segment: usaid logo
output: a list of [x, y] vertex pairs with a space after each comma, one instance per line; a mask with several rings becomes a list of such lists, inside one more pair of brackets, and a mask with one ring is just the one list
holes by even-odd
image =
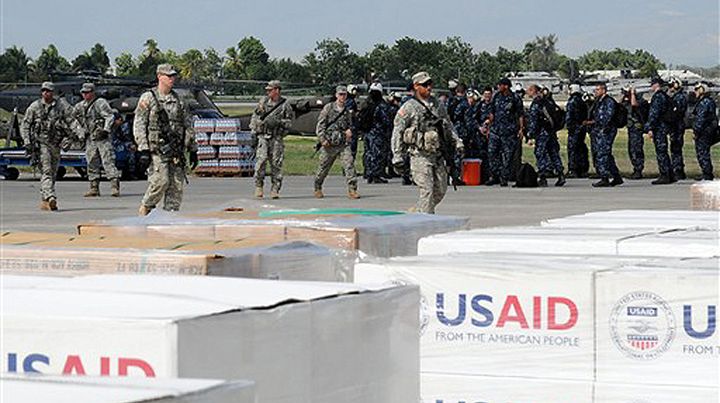
[[640, 360], [652, 360], [668, 350], [676, 334], [676, 322], [675, 317], [669, 305], [659, 296], [651, 292], [638, 291], [627, 294], [617, 302], [611, 313], [610, 320], [610, 331], [613, 342], [620, 351], [630, 358]]

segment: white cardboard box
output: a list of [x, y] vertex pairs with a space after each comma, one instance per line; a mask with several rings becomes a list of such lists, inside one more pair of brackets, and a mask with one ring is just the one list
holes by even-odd
[[692, 403], [696, 402], [709, 403], [718, 403], [720, 400], [720, 390], [716, 387], [688, 387], [668, 385], [652, 385], [595, 383], [594, 403]]
[[255, 280], [189, 276], [138, 276], [107, 275], [66, 278], [43, 284], [43, 278], [37, 277], [38, 284], [13, 285], [12, 281], [2, 284], [2, 370], [6, 372], [38, 371], [46, 374], [81, 373], [89, 375], [179, 377], [222, 379], [250, 379], [256, 382], [258, 402], [382, 402], [417, 401], [419, 392], [418, 291], [416, 287], [362, 287], [351, 284]]
[[255, 403], [254, 383], [250, 381], [230, 381], [187, 379], [162, 379], [58, 376], [3, 374], [0, 377], [0, 400], [4, 403], [27, 403], [31, 402], [56, 403], [139, 403], [143, 402], [164, 403]]
[[593, 398], [592, 382], [565, 381], [542, 379], [524, 378], [451, 375], [428, 373], [421, 373], [421, 388], [422, 402], [427, 403], [527, 403], [593, 403]]
[[420, 286], [422, 296], [421, 311], [421, 367], [423, 372], [474, 375], [538, 377], [592, 381], [594, 376], [594, 275], [596, 271], [642, 261], [638, 258], [530, 255], [477, 254], [473, 255], [429, 256], [390, 259], [356, 265], [356, 282], [414, 284]]
[[615, 210], [607, 211], [592, 212], [560, 218], [546, 220], [540, 224], [544, 227], [565, 228], [595, 228], [618, 229], [631, 228], [653, 230], [683, 229], [696, 228], [708, 230], [717, 230], [720, 226], [720, 212], [684, 210]]
[[596, 310], [597, 332], [596, 340], [597, 362], [597, 380], [601, 382], [665, 385], [688, 385], [717, 387], [720, 374], [720, 337], [717, 327], [717, 315], [720, 269], [706, 268], [701, 264], [696, 267], [631, 267], [598, 273], [596, 279], [597, 299]]

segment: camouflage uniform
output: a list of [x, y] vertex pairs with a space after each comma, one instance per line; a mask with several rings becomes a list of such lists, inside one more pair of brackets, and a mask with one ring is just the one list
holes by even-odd
[[559, 153], [559, 144], [556, 134], [548, 127], [549, 123], [547, 119], [544, 115], [543, 109], [547, 101], [540, 95], [533, 99], [528, 112], [528, 137], [535, 140], [535, 146], [534, 151], [537, 163], [538, 173], [541, 177], [546, 177], [554, 173], [559, 174], [563, 172], [563, 165]]
[[105, 171], [106, 177], [111, 180], [118, 179], [120, 175], [115, 165], [115, 153], [110, 136], [114, 120], [112, 109], [106, 100], [102, 98], [97, 98], [89, 102], [85, 100], [81, 101], [74, 106], [74, 114], [76, 118], [83, 130], [86, 141], [86, 155], [88, 167], [88, 178], [91, 182], [100, 181], [100, 173], [101, 165]]
[[622, 106], [628, 109], [628, 122], [627, 126], [628, 134], [628, 153], [634, 172], [641, 173], [644, 168], [644, 140], [643, 131], [648, 105], [647, 101], [639, 94], [635, 96], [639, 106], [633, 107], [627, 99], [623, 100]]
[[470, 108], [470, 104], [465, 96], [455, 95], [448, 103], [448, 111], [449, 117], [458, 136], [464, 142], [467, 136], [466, 123], [466, 114]]
[[673, 121], [671, 125], [670, 148], [672, 169], [676, 175], [680, 175], [684, 174], [683, 150], [685, 129], [685, 115], [688, 108], [688, 101], [687, 94], [681, 89], [673, 95], [671, 99], [673, 111]]
[[351, 121], [352, 139], [350, 143], [350, 148], [353, 160], [356, 158], [359, 138], [360, 133], [357, 126], [358, 126], [357, 118], [358, 110], [358, 105], [356, 99], [352, 95], [348, 94], [345, 105], [348, 110], [347, 112], [351, 117]]
[[[346, 136], [345, 132], [353, 127], [352, 121], [353, 117], [346, 103], [345, 110], [338, 108], [336, 101], [325, 105], [318, 118], [316, 130], [319, 142], [327, 141], [330, 146], [320, 148], [319, 153], [319, 165], [314, 184], [315, 191], [322, 190], [323, 183], [336, 159], [340, 157], [341, 163], [348, 187], [348, 191], [357, 191], [357, 179], [354, 164], [354, 160], [351, 148], [351, 143], [346, 142]], [[340, 118], [336, 117], [343, 112]]]
[[72, 116], [72, 108], [64, 99], [56, 97], [51, 103], [47, 103], [42, 99], [36, 100], [27, 108], [20, 127], [20, 133], [27, 148], [35, 144], [37, 154], [38, 168], [41, 172], [40, 189], [42, 200], [46, 201], [52, 198], [56, 199], [55, 184], [60, 159], [61, 145], [68, 141], [72, 138], [72, 130], [77, 128]]
[[[271, 110], [277, 104], [267, 96], [261, 99], [251, 118], [250, 128], [257, 141], [255, 171], [255, 185], [259, 188], [263, 188], [266, 171], [266, 164], [270, 162], [272, 186], [272, 192], [279, 192], [282, 185], [282, 169], [284, 158], [284, 138], [294, 117], [294, 113], [290, 104], [286, 101], [263, 120], [262, 116]], [[281, 97], [278, 102], [282, 101]]]
[[612, 118], [617, 102], [608, 95], [598, 99], [592, 109], [592, 119], [594, 123], [591, 130], [591, 145], [596, 161], [595, 167], [598, 175], [602, 178], [614, 178], [619, 177], [619, 171], [612, 153], [612, 149], [615, 138], [617, 134], [617, 128], [612, 125]]
[[579, 176], [584, 176], [587, 172], [589, 168], [588, 151], [585, 144], [586, 132], [586, 128], [582, 124], [583, 121], [588, 120], [588, 114], [587, 106], [583, 100], [581, 93], [575, 93], [570, 96], [566, 105], [565, 125], [568, 131], [567, 147], [568, 163], [568, 171], [573, 172]]
[[647, 122], [645, 125], [645, 132], [652, 131], [652, 135], [655, 147], [659, 172], [661, 176], [672, 177], [671, 162], [668, 152], [668, 138], [672, 133], [672, 127], [666, 121], [665, 116], [671, 105], [671, 101], [668, 95], [662, 90], [658, 90], [653, 96], [650, 103], [650, 108]]
[[492, 174], [495, 179], [503, 179], [506, 181], [510, 179], [512, 172], [512, 167], [513, 157], [518, 147], [519, 143], [518, 133], [519, 131], [519, 119], [524, 112], [522, 101], [519, 96], [512, 93], [505, 95], [499, 92], [494, 95], [491, 103], [490, 112], [494, 117], [490, 131], [488, 150], [490, 162], [490, 167]]
[[[192, 118], [188, 108], [175, 91], [165, 95], [159, 93], [156, 87], [142, 94], [136, 107], [133, 127], [134, 137], [140, 152], [147, 151], [151, 153], [152, 163], [149, 169], [148, 187], [141, 203], [148, 209], [153, 209], [160, 201], [164, 199], [163, 210], [178, 211], [182, 201], [184, 183], [186, 179], [185, 166], [185, 150], [196, 151], [197, 149], [192, 128]], [[159, 118], [159, 113], [161, 108], [165, 110], [169, 118], [172, 142], [168, 145], [161, 134]]]
[[374, 110], [372, 118], [372, 125], [369, 131], [364, 136], [365, 145], [364, 156], [364, 165], [365, 175], [368, 179], [381, 177], [384, 173], [384, 169], [387, 157], [385, 146], [386, 140], [392, 130], [393, 124], [391, 117], [392, 111], [390, 105], [383, 101], [374, 106]]
[[701, 168], [704, 179], [712, 180], [714, 177], [713, 172], [713, 168], [710, 151], [712, 145], [711, 142], [712, 135], [714, 130], [718, 130], [717, 125], [716, 103], [711, 96], [704, 94], [697, 103], [693, 111], [695, 117], [693, 127], [695, 142], [695, 146], [698, 162]]
[[413, 179], [418, 186], [419, 196], [416, 206], [416, 212], [434, 214], [436, 207], [444, 197], [448, 187], [448, 171], [444, 160], [439, 149], [439, 143], [438, 134], [432, 126], [426, 108], [419, 102], [425, 102], [434, 115], [442, 119], [444, 127], [445, 135], [449, 135], [453, 144], [457, 149], [462, 143], [454, 131], [446, 111], [433, 96], [426, 101], [422, 101], [416, 98], [410, 100], [402, 105], [395, 118], [392, 137], [393, 157], [394, 161], [399, 162], [406, 154], [410, 154], [410, 168]]

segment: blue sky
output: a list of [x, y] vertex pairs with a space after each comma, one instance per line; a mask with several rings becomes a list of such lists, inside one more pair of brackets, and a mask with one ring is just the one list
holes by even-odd
[[179, 52], [192, 48], [214, 47], [222, 53], [244, 36], [253, 35], [262, 40], [272, 57], [290, 57], [297, 60], [313, 49], [318, 40], [339, 37], [347, 41], [355, 52], [363, 53], [375, 43], [392, 43], [400, 37], [408, 36], [423, 40], [442, 40], [448, 36], [460, 36], [477, 50], [487, 50], [494, 53], [498, 46], [519, 49], [536, 35], [554, 33], [559, 36], [558, 51], [574, 57], [593, 49], [646, 48], [667, 63], [709, 66], [720, 63], [720, 19], [717, 0], [602, 0], [598, 1], [466, 0], [447, 1], [421, 0], [399, 2], [388, 0], [305, 0], [234, 1], [222, 0], [62, 0], [0, 0], [0, 45], [3, 49], [12, 45], [22, 46], [32, 58], [46, 45], [53, 42], [64, 56], [71, 58], [98, 42], [105, 44], [112, 58], [125, 50], [138, 54], [147, 38], [155, 38], [162, 49], [171, 48]]

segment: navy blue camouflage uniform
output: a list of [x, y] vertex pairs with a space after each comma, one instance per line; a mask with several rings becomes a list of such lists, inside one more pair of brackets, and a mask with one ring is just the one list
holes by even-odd
[[389, 145], [388, 139], [392, 132], [394, 115], [389, 104], [383, 101], [373, 106], [368, 107], [375, 107], [372, 116], [372, 123], [368, 131], [364, 137], [364, 159], [365, 176], [368, 178], [378, 178], [384, 175], [384, 171], [387, 161], [387, 150], [386, 141]]
[[644, 150], [644, 128], [648, 107], [648, 102], [638, 93], [636, 97], [637, 106], [632, 106], [629, 100], [624, 98], [622, 106], [628, 109], [628, 121], [627, 125], [628, 137], [628, 154], [634, 171], [641, 173], [644, 169], [644, 163], [645, 159]]
[[716, 110], [717, 106], [713, 98], [708, 95], [703, 95], [697, 103], [693, 111], [694, 119], [693, 129], [697, 159], [705, 179], [713, 179], [713, 168], [710, 150], [712, 145], [711, 141], [714, 130], [717, 130], [718, 119]]
[[673, 121], [671, 124], [672, 133], [670, 139], [671, 164], [674, 172], [677, 174], [684, 172], [683, 150], [685, 129], [685, 115], [688, 108], [688, 100], [686, 92], [680, 89], [673, 95], [671, 99], [673, 111]]
[[350, 145], [350, 149], [354, 160], [355, 160], [357, 152], [359, 138], [360, 134], [358, 130], [357, 117], [358, 105], [354, 97], [348, 96], [345, 103], [347, 113], [350, 113], [352, 117], [352, 126], [351, 124], [352, 137]]
[[536, 158], [538, 173], [540, 176], [547, 177], [554, 173], [559, 174], [563, 172], [563, 165], [559, 153], [560, 149], [556, 134], [552, 129], [544, 111], [549, 101], [538, 95], [532, 101], [528, 113], [528, 118], [527, 137], [535, 141], [534, 153]]
[[568, 161], [568, 170], [576, 173], [582, 175], [586, 174], [589, 169], [589, 160], [587, 147], [585, 141], [587, 132], [586, 127], [582, 125], [583, 121], [588, 120], [588, 108], [580, 93], [575, 93], [570, 96], [566, 105], [565, 125], [568, 131], [567, 147]]
[[668, 151], [668, 138], [672, 132], [672, 126], [666, 121], [665, 117], [671, 105], [671, 101], [668, 95], [662, 90], [658, 90], [653, 96], [651, 100], [647, 123], [645, 125], [645, 132], [652, 131], [652, 135], [657, 158], [659, 172], [661, 176], [672, 177], [671, 162]]
[[512, 160], [519, 143], [519, 119], [523, 113], [523, 104], [521, 98], [513, 93], [503, 94], [500, 91], [493, 96], [490, 108], [490, 113], [494, 116], [490, 131], [488, 150], [490, 165], [490, 169], [494, 178], [499, 179], [509, 180], [512, 172]]
[[614, 141], [617, 134], [617, 129], [612, 122], [612, 117], [618, 104], [615, 100], [607, 94], [595, 102], [591, 111], [593, 123], [590, 134], [591, 138], [591, 145], [595, 160], [595, 168], [598, 175], [604, 179], [615, 178], [620, 176], [612, 151]]

